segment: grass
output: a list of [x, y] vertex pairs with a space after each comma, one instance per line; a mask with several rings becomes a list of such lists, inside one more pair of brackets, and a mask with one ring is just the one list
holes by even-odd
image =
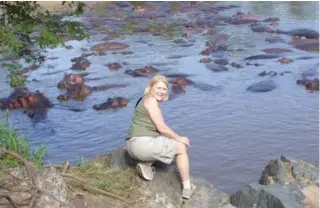
[[[135, 190], [135, 175], [134, 171], [130, 170], [124, 171], [117, 168], [112, 168], [108, 167], [108, 162], [106, 159], [98, 160], [92, 160], [87, 163], [79, 165], [71, 170], [70, 174], [85, 181], [87, 185], [107, 192], [115, 194], [125, 198], [130, 198], [138, 194]], [[81, 183], [74, 181], [77, 182], [70, 185], [74, 186], [81, 186]], [[94, 190], [90, 192], [94, 195]]]
[[19, 64], [11, 64], [5, 63], [4, 62], [3, 67], [7, 69], [9, 73], [10, 83], [11, 86], [14, 87], [23, 87], [25, 84], [25, 77], [24, 77], [20, 74], [20, 70], [22, 66]]
[[[37, 166], [41, 168], [43, 165], [43, 161], [47, 154], [47, 152], [44, 146], [40, 145], [37, 150], [33, 151], [32, 151], [29, 143], [26, 137], [20, 136], [17, 133], [16, 129], [15, 129], [10, 125], [8, 121], [9, 119], [9, 114], [7, 110], [6, 115], [6, 122], [1, 119], [0, 120], [0, 147], [16, 153], [23, 157], [24, 158], [33, 161]], [[6, 155], [1, 153], [0, 164], [0, 170], [4, 168], [20, 166], [20, 162], [16, 160], [9, 155]]]

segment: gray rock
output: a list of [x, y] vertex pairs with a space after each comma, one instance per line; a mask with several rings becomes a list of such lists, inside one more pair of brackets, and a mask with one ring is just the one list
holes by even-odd
[[[139, 189], [143, 196], [142, 203], [144, 203], [145, 207], [154, 208], [195, 208], [193, 207], [202, 208], [234, 208], [229, 202], [229, 196], [225, 193], [216, 189], [214, 186], [201, 179], [191, 178], [192, 181], [197, 187], [196, 191], [192, 197], [192, 198], [186, 201], [183, 200], [181, 194], [182, 189], [179, 174], [175, 165], [168, 165], [158, 162], [153, 165], [156, 167], [156, 173], [155, 178], [151, 181], [142, 181], [140, 189]], [[110, 167], [119, 167], [123, 169], [135, 168], [136, 161], [131, 158], [123, 147], [121, 147], [107, 155]]]
[[232, 205], [238, 208], [297, 208], [302, 208], [299, 202], [303, 197], [301, 190], [298, 194], [293, 192], [288, 188], [284, 187], [279, 184], [274, 184], [263, 186], [265, 185], [251, 184], [244, 187], [239, 191], [232, 195], [230, 200]]
[[263, 80], [265, 81], [261, 81], [257, 83], [250, 85], [247, 89], [247, 91], [256, 92], [268, 92], [274, 90], [276, 87], [276, 85], [274, 81], [272, 80]]
[[219, 72], [228, 71], [228, 68], [224, 66], [214, 63], [209, 63], [211, 64], [207, 64], [204, 66], [208, 69], [209, 69], [214, 72]]
[[[37, 208], [59, 208], [63, 206], [56, 199], [62, 202], [67, 203], [67, 186], [65, 181], [58, 171], [53, 168], [52, 169], [32, 170], [33, 171], [37, 171], [36, 175], [36, 179], [38, 186], [43, 192], [39, 194], [35, 202], [34, 207]], [[24, 167], [17, 167], [19, 168], [14, 168], [10, 170], [10, 174], [22, 180], [17, 180], [15, 186], [20, 187], [23, 191], [23, 188], [30, 188], [28, 180], [28, 176], [26, 171]], [[31, 197], [31, 192], [11, 192], [11, 197], [14, 202], [19, 202], [24, 199]]]
[[308, 185], [316, 183], [319, 179], [319, 169], [315, 167], [315, 166], [311, 164], [301, 160], [297, 160], [283, 156], [281, 156], [280, 159], [275, 160], [271, 160], [264, 170], [260, 179], [258, 183], [265, 185], [274, 183], [278, 183], [284, 185], [290, 183], [296, 183], [302, 187], [308, 186]]

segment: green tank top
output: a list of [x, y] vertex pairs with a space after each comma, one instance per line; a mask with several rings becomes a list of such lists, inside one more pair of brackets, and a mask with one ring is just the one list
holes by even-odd
[[144, 97], [143, 97], [138, 104], [135, 109], [133, 114], [132, 123], [127, 135], [126, 140], [130, 139], [132, 137], [139, 137], [144, 136], [155, 137], [160, 136], [160, 134], [151, 118], [147, 109], [144, 105]]

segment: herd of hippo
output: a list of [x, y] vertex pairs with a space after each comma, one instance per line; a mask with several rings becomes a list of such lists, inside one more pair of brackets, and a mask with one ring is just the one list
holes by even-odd
[[[238, 69], [246, 67], [234, 62], [230, 63], [226, 58], [217, 58], [212, 54], [230, 51], [228, 43], [229, 35], [220, 32], [216, 29], [227, 25], [247, 25], [253, 32], [274, 34], [274, 36], [265, 38], [267, 43], [283, 43], [287, 41], [282, 36], [291, 36], [291, 40], [287, 43], [296, 49], [315, 53], [319, 53], [319, 32], [309, 29], [297, 29], [289, 31], [274, 29], [279, 23], [279, 18], [269, 18], [265, 19], [255, 15], [251, 15], [238, 12], [231, 16], [223, 16], [220, 12], [239, 7], [234, 5], [224, 6], [217, 6], [212, 2], [145, 2], [135, 5], [131, 2], [111, 2], [107, 5], [103, 16], [94, 15], [89, 9], [83, 14], [82, 21], [90, 35], [101, 34], [107, 34], [103, 42], [86, 49], [82, 55], [71, 59], [72, 65], [70, 69], [80, 73], [65, 73], [62, 79], [56, 86], [63, 92], [56, 98], [61, 102], [71, 99], [82, 100], [95, 91], [100, 91], [129, 86], [125, 84], [108, 84], [100, 86], [87, 86], [86, 81], [86, 73], [82, 73], [92, 64], [87, 58], [91, 56], [102, 56], [108, 53], [115, 54], [129, 55], [135, 52], [128, 50], [129, 45], [111, 40], [120, 36], [141, 33], [149, 33], [154, 36], [164, 36], [175, 33], [173, 43], [182, 48], [193, 46], [194, 37], [210, 35], [210, 39], [205, 43], [206, 49], [195, 52], [205, 57], [199, 61], [208, 69], [214, 72], [221, 72], [228, 71], [228, 65]], [[0, 100], [0, 108], [5, 109], [14, 109], [21, 108], [26, 109], [27, 114], [32, 117], [38, 114], [45, 115], [47, 110], [54, 105], [41, 91], [31, 92], [26, 88], [18, 88], [6, 98]], [[293, 60], [282, 56], [293, 51], [289, 49], [271, 47], [263, 50], [264, 53], [244, 58], [245, 64], [257, 66], [262, 64], [250, 62], [263, 59], [276, 59], [282, 64], [290, 64]], [[165, 74], [170, 80], [173, 95], [186, 92], [186, 85], [192, 85], [206, 91], [213, 86], [194, 82], [185, 74]], [[318, 69], [302, 73], [301, 78], [295, 82], [299, 85], [303, 85], [308, 91], [319, 91], [319, 81], [317, 77]], [[108, 98], [103, 103], [94, 105], [93, 109], [97, 110], [126, 107], [128, 99], [121, 97]], [[149, 77], [162, 71], [151, 65], [147, 65], [141, 68], [133, 69], [125, 69], [124, 73], [133, 77]], [[276, 88], [275, 82], [271, 79], [262, 81], [247, 87], [247, 91], [260, 92], [267, 92]], [[127, 63], [115, 63], [105, 65], [111, 72], [123, 68]], [[282, 75], [290, 72], [262, 71], [258, 76], [271, 76]], [[178, 13], [186, 15], [188, 19], [171, 21], [171, 17]], [[37, 67], [22, 69], [23, 73], [37, 69]], [[308, 55], [297, 59], [309, 59]], [[56, 57], [49, 57], [51, 61]], [[74, 39], [69, 36], [69, 40]]]

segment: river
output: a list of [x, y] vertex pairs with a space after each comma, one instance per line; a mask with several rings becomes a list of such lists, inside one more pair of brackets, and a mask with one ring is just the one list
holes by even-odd
[[[88, 78], [103, 78], [87, 82], [91, 86], [107, 83], [126, 83], [128, 87], [92, 93], [84, 102], [70, 101], [60, 104], [56, 98], [60, 93], [56, 86], [63, 77], [64, 72], [72, 73], [70, 59], [81, 55], [81, 47], [89, 48], [97, 43], [94, 36], [90, 41], [68, 41], [67, 45], [72, 45], [74, 49], [57, 48], [48, 50], [49, 57], [59, 57], [55, 60], [47, 60], [42, 67], [29, 73], [27, 86], [32, 90], [45, 90], [46, 95], [57, 105], [49, 110], [47, 119], [40, 122], [33, 122], [20, 111], [12, 111], [10, 119], [20, 134], [28, 137], [33, 148], [43, 143], [49, 152], [47, 163], [56, 163], [68, 160], [74, 163], [88, 160], [94, 156], [104, 154], [124, 144], [124, 138], [129, 127], [134, 106], [148, 81], [146, 78], [134, 78], [124, 73], [125, 69], [142, 67], [149, 64], [155, 64], [164, 73], [187, 73], [194, 82], [213, 85], [216, 89], [209, 91], [203, 91], [192, 86], [187, 87], [187, 93], [179, 96], [175, 99], [162, 104], [163, 113], [167, 124], [180, 134], [189, 137], [192, 145], [190, 149], [191, 174], [205, 179], [224, 191], [230, 193], [249, 183], [257, 183], [262, 171], [269, 161], [284, 155], [319, 164], [319, 92], [310, 93], [295, 83], [305, 69], [318, 69], [318, 54], [295, 50], [285, 57], [293, 59], [304, 55], [316, 57], [308, 60], [296, 60], [289, 64], [281, 64], [274, 60], [258, 60], [263, 66], [246, 66], [243, 59], [251, 55], [261, 54], [261, 49], [271, 47], [265, 40], [270, 34], [254, 33], [245, 25], [225, 25], [220, 30], [229, 35], [232, 49], [242, 48], [245, 50], [227, 54], [229, 62], [235, 61], [245, 66], [241, 69], [230, 68], [227, 72], [213, 73], [198, 61], [203, 57], [198, 53], [205, 48], [205, 38], [198, 37], [192, 47], [180, 48], [165, 39], [151, 36], [124, 36], [117, 40], [129, 45], [134, 54], [126, 57], [120, 54], [109, 54], [105, 56], [91, 56], [87, 58], [93, 64], [86, 70], [90, 73]], [[248, 12], [265, 17], [280, 17], [280, 28], [286, 30], [301, 28], [319, 30], [319, 2], [278, 2], [231, 2], [242, 7], [221, 12], [227, 14], [233, 14], [238, 11]], [[284, 71], [289, 69], [293, 73], [272, 77], [278, 86], [275, 90], [265, 93], [253, 93], [246, 91], [247, 87], [256, 82], [270, 78], [256, 75], [265, 70]], [[95, 111], [92, 106], [115, 96], [129, 97], [128, 107], [116, 110]], [[6, 97], [12, 89], [4, 76], [0, 80], [0, 97]], [[117, 71], [109, 71], [104, 64], [124, 61], [130, 64]], [[66, 107], [75, 107], [84, 111], [78, 112], [70, 111]], [[287, 43], [277, 43], [271, 46], [288, 47]], [[185, 55], [179, 59], [167, 59], [173, 55]], [[31, 82], [32, 78], [39, 82]], [[48, 75], [52, 72], [59, 72]]]

